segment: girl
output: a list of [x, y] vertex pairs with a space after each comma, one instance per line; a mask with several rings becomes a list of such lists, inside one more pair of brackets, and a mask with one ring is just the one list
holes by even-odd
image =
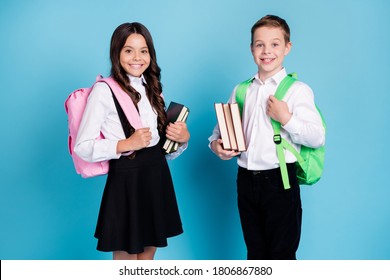
[[[90, 94], [76, 142], [75, 151], [82, 159], [92, 162], [110, 159], [110, 167], [102, 199], [95, 235], [98, 240], [97, 249], [101, 251], [113, 251], [113, 259], [153, 259], [157, 247], [167, 247], [167, 238], [181, 234], [183, 231], [169, 168], [159, 143], [160, 135], [166, 134], [167, 138], [180, 143], [179, 151], [166, 156], [171, 159], [181, 154], [186, 148], [190, 136], [185, 123], [179, 122], [166, 126], [165, 104], [161, 94], [160, 69], [157, 63], [156, 55], [151, 35], [144, 25], [136, 23], [125, 23], [117, 27], [112, 36], [110, 49], [111, 75], [128, 94], [137, 108], [144, 128], [134, 130], [123, 116], [123, 112], [116, 102], [107, 83], [97, 83]], [[105, 139], [95, 140], [100, 131], [105, 135]]]

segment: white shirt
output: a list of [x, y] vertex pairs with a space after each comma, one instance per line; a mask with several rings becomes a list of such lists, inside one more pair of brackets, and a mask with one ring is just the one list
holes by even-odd
[[[247, 151], [241, 153], [237, 160], [238, 165], [249, 170], [266, 170], [279, 167], [279, 162], [277, 157], [275, 144], [272, 139], [274, 134], [269, 115], [267, 117], [266, 110], [267, 102], [270, 95], [274, 95], [279, 84], [287, 74], [284, 68], [272, 77], [263, 82], [259, 78], [258, 73], [254, 78], [253, 82], [249, 87], [246, 95], [242, 118], [243, 128], [247, 146]], [[302, 82], [296, 81], [288, 91], [283, 99], [287, 104], [292, 116], [288, 123], [281, 128], [281, 136], [299, 150], [301, 144], [314, 148], [319, 147], [325, 144], [325, 130], [322, 124], [322, 120], [315, 106], [313, 93], [310, 87]], [[220, 138], [220, 133], [217, 124], [209, 138], [210, 143]], [[286, 163], [292, 163], [296, 161], [294, 155], [285, 150]], [[235, 98], [236, 86], [228, 102], [235, 103]]]
[[[118, 140], [126, 139], [115, 105], [110, 88], [106, 83], [96, 83], [90, 94], [79, 129], [74, 150], [77, 155], [84, 160], [90, 162], [96, 162], [113, 159], [117, 159], [123, 154], [116, 154]], [[160, 139], [157, 127], [157, 114], [151, 105], [146, 95], [145, 87], [142, 85], [146, 82], [143, 76], [139, 78], [128, 75], [130, 80], [131, 86], [140, 93], [141, 99], [137, 105], [139, 110], [141, 122], [144, 127], [149, 127], [152, 134], [152, 138], [148, 148], [158, 144]], [[173, 159], [180, 155], [187, 147], [187, 143], [178, 148], [177, 152], [167, 155], [167, 159]], [[100, 135], [100, 131], [103, 134], [105, 139], [95, 139]]]

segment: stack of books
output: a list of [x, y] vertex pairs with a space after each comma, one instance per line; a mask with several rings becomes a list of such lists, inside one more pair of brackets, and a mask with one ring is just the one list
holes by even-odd
[[244, 136], [243, 131], [241, 117], [239, 108], [237, 103], [226, 104], [220, 103], [215, 103], [215, 109], [216, 113], [222, 141], [223, 141], [223, 148], [226, 150], [232, 150], [241, 152], [246, 151], [246, 145]]
[[[186, 122], [189, 113], [189, 109], [185, 106], [181, 104], [174, 102], [170, 102], [166, 112], [167, 114], [167, 124], [171, 123], [175, 123], [177, 121]], [[176, 142], [166, 138], [164, 138], [163, 141], [163, 145], [162, 147], [164, 151], [168, 154], [177, 151], [179, 143]]]

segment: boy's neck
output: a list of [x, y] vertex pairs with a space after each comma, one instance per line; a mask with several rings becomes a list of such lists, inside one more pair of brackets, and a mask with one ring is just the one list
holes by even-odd
[[284, 70], [284, 67], [283, 67], [278, 70], [278, 71], [270, 73], [265, 72], [260, 70], [259, 69], [258, 74], [260, 81], [264, 83], [267, 80], [273, 77], [279, 73], [283, 70]]

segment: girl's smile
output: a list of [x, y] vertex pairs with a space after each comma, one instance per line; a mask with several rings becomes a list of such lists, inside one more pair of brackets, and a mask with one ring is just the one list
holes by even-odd
[[125, 71], [132, 76], [136, 77], [140, 77], [147, 68], [149, 67], [151, 58], [150, 57], [149, 50], [144, 37], [141, 35], [136, 33], [132, 33], [127, 39], [120, 53], [120, 62]]

